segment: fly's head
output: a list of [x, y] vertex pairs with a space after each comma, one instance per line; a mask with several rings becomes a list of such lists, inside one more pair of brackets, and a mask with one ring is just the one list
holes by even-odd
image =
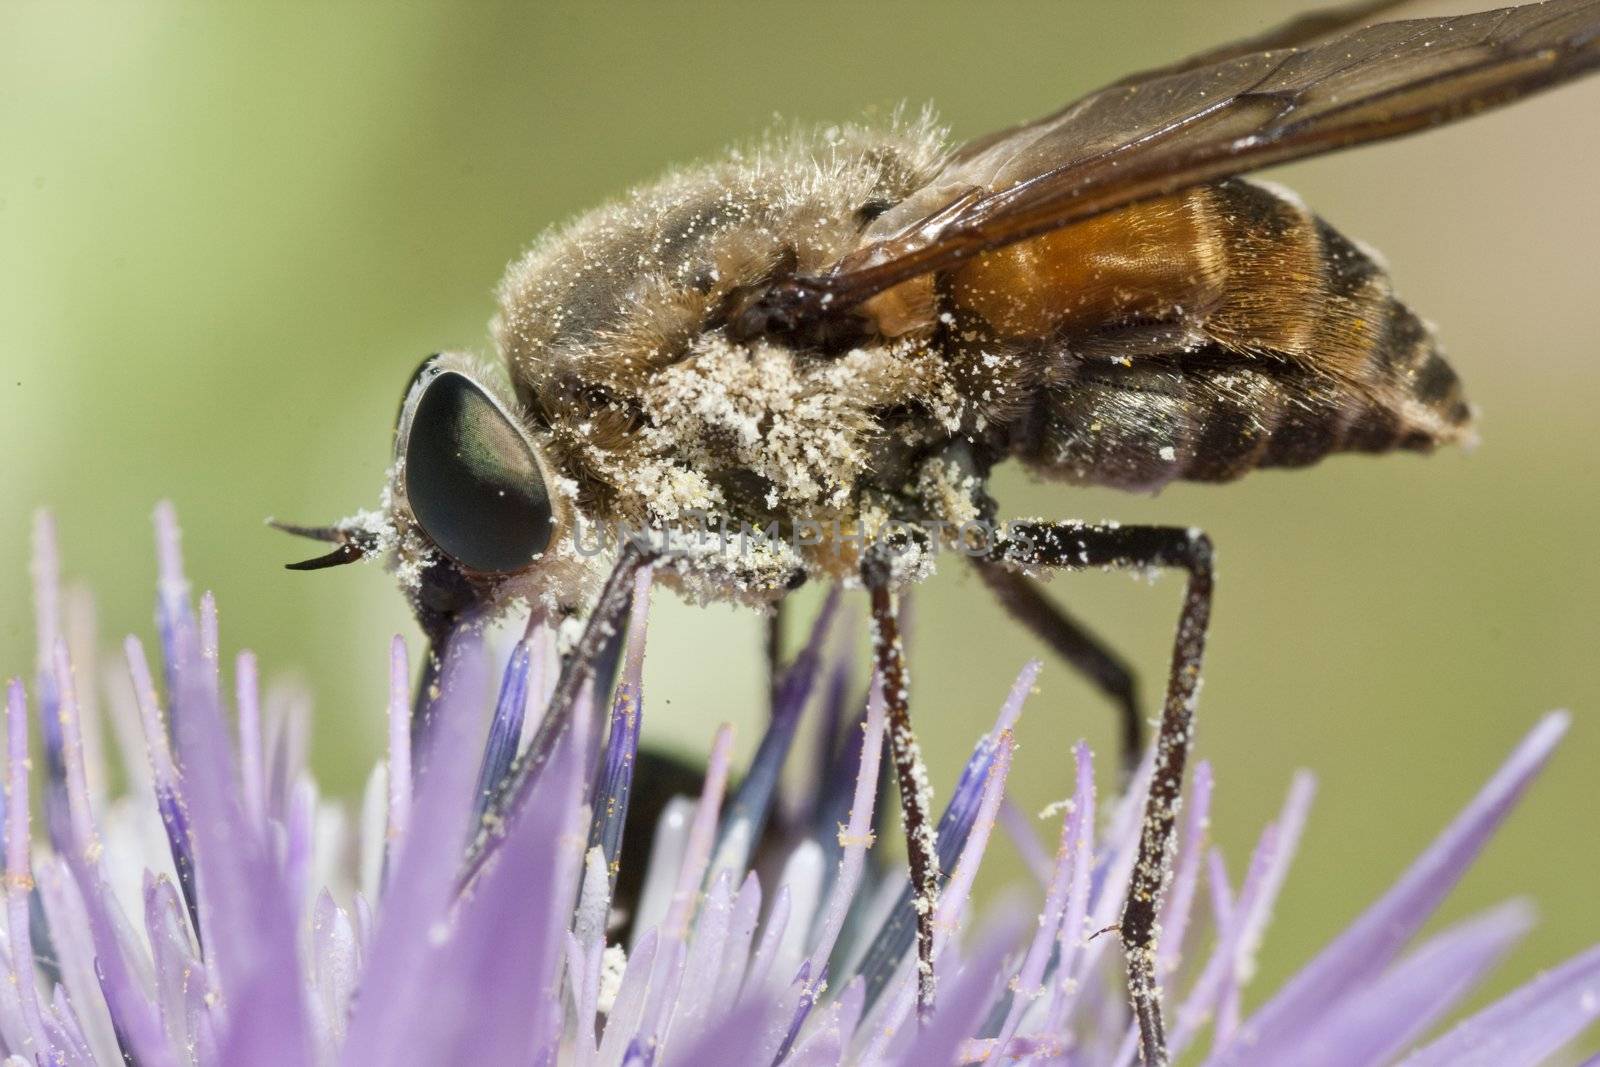
[[285, 530], [335, 544], [328, 554], [290, 567], [315, 570], [382, 554], [396, 575], [424, 631], [436, 641], [460, 620], [489, 618], [520, 600], [545, 613], [562, 610], [581, 600], [592, 570], [571, 541], [575, 510], [570, 484], [551, 467], [537, 433], [491, 374], [461, 355], [430, 356], [411, 377], [397, 418], [393, 457], [380, 508], [323, 528], [278, 525]]

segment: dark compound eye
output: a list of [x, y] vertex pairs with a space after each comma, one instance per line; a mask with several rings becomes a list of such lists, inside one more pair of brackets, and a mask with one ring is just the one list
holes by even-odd
[[404, 448], [406, 494], [414, 517], [440, 550], [470, 571], [507, 574], [525, 568], [548, 546], [552, 535], [552, 507], [534, 448], [506, 414], [478, 385], [461, 373], [445, 370], [426, 385], [415, 407]]

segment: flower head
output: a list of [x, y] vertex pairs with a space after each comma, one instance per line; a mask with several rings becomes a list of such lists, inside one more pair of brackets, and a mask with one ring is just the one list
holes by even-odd
[[[1137, 804], [1098, 802], [1089, 749], [1073, 747], [1075, 786], [1060, 816], [1053, 857], [1005, 796], [1017, 722], [1039, 667], [1026, 664], [950, 793], [938, 830], [942, 867], [952, 873], [936, 907], [938, 1004], [925, 1021], [915, 1014], [912, 894], [879, 843], [884, 708], [852, 690], [849, 657], [829, 635], [839, 606], [830, 599], [784, 682], [751, 765], [735, 778], [729, 727], [716, 731], [697, 795], [669, 802], [653, 828], [628, 820], [640, 770], [648, 574], [638, 581], [617, 685], [592, 687], [518, 806], [503, 813], [483, 806], [512, 763], [553, 681], [555, 658], [541, 630], [514, 646], [492, 696], [486, 640], [453, 646], [428, 723], [413, 747], [406, 644], [392, 642], [389, 758], [375, 770], [358, 817], [320, 797], [304, 766], [305, 712], [291, 696], [259, 696], [255, 658], [240, 652], [226, 687], [214, 602], [192, 603], [171, 510], [158, 511], [160, 672], [152, 672], [137, 638], [125, 642], [125, 670], [105, 694], [126, 786], [116, 797], [107, 791], [92, 641], [63, 619], [52, 531], [41, 519], [35, 567], [41, 655], [31, 697], [17, 680], [7, 688], [4, 965], [12, 980], [0, 985], [0, 1038], [11, 1064], [573, 1064], [577, 1065], [1132, 1064], [1135, 1051], [1113, 925], [1137, 847]], [[1476, 797], [1393, 887], [1292, 980], [1246, 1016], [1240, 998], [1309, 810], [1311, 778], [1298, 776], [1235, 883], [1206, 835], [1213, 776], [1199, 765], [1164, 914], [1160, 956], [1174, 1051], [1215, 1064], [1537, 1064], [1565, 1047], [1600, 1010], [1600, 949], [1587, 951], [1440, 1035], [1432, 1033], [1530, 924], [1525, 905], [1502, 905], [1407, 947], [1552, 752], [1567, 723], [1559, 714], [1542, 720]], [[1034, 903], [979, 916], [971, 888], [996, 827], [1011, 835], [1035, 868]], [[42, 840], [30, 841], [29, 711], [43, 740]], [[624, 835], [654, 832], [643, 877], [619, 878]], [[780, 769], [808, 758], [804, 792], [779, 797]], [[803, 715], [818, 716], [813, 752], [796, 751]]]

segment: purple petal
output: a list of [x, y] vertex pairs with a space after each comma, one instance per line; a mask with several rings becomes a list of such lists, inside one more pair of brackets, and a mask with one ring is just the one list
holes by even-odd
[[1181, 958], [1199, 873], [1206, 850], [1210, 807], [1213, 789], [1213, 774], [1209, 761], [1200, 761], [1196, 767], [1187, 802], [1187, 812], [1170, 893], [1164, 910], [1161, 937], [1158, 950], [1158, 974], [1164, 977], [1172, 974]]
[[[821, 771], [808, 805], [816, 826], [829, 829], [840, 819], [824, 813], [825, 799], [832, 793], [842, 794], [847, 798], [854, 780], [853, 769], [859, 761], [852, 758], [842, 765], [852, 770], [842, 775], [834, 775], [842, 749], [850, 746], [841, 742], [846, 726], [846, 714], [851, 705], [850, 689], [856, 642], [855, 613], [846, 613], [835, 627], [819, 712], [811, 765]], [[843, 781], [830, 780], [836, 777]]]
[[1328, 1004], [1371, 981], [1400, 951], [1448, 893], [1544, 765], [1567, 728], [1568, 717], [1560, 712], [1545, 716], [1471, 803], [1410, 867], [1397, 884], [1308, 965], [1242, 1027], [1237, 1039], [1216, 1063], [1234, 1065], [1268, 1061], [1291, 1046]]
[[218, 613], [214, 594], [208, 590], [201, 596], [199, 618], [200, 654], [211, 697], [214, 701], [220, 699], [220, 641]]
[[777, 1063], [786, 1058], [817, 1001], [820, 987], [826, 983], [825, 969], [813, 982], [811, 965], [809, 961], [802, 964], [794, 981], [798, 994], [793, 1005], [789, 1022], [775, 1051], [762, 1050], [761, 1061]]
[[735, 899], [724, 956], [724, 963], [713, 993], [713, 1003], [725, 1008], [738, 1000], [748, 964], [751, 958], [750, 950], [760, 913], [762, 895], [759, 881], [754, 872], [747, 874]]
[[611, 1010], [607, 1015], [601, 1042], [599, 1060], [602, 1064], [617, 1061], [637, 1031], [644, 1012], [646, 996], [650, 986], [661, 941], [656, 930], [652, 929], [643, 934], [629, 957]]
[[[90, 935], [88, 964], [94, 975], [93, 988], [97, 988], [98, 996], [87, 994], [92, 1000], [104, 1000], [117, 1036], [117, 1044], [123, 1048], [119, 1059], [130, 1053], [141, 1063], [167, 1067], [175, 1063], [162, 1031], [158, 1014], [146, 996], [130, 965], [126, 943], [119, 933], [122, 921], [103, 881], [79, 855], [72, 853], [66, 858], [82, 903], [84, 924]], [[65, 937], [52, 921], [52, 930], [59, 948]]]
[[257, 659], [253, 653], [241, 650], [236, 659], [235, 687], [241, 792], [246, 818], [252, 830], [258, 834], [265, 834], [265, 780], [262, 752], [261, 718]]
[[780, 883], [776, 892], [754, 955], [747, 970], [741, 990], [740, 999], [770, 994], [768, 984], [779, 949], [785, 938], [793, 906], [790, 886]]
[[182, 791], [182, 784], [170, 751], [166, 726], [162, 719], [156, 691], [142, 644], [130, 634], [124, 641], [124, 650], [134, 697], [139, 713], [157, 810], [163, 825], [173, 863], [196, 936], [204, 939], [195, 881], [192, 841]]
[[652, 572], [643, 568], [637, 578], [628, 624], [623, 674], [614, 694], [603, 766], [594, 791], [592, 823], [588, 841], [591, 848], [599, 846], [606, 865], [608, 890], [614, 888], [619, 854], [626, 824], [643, 714], [643, 653], [647, 632]]
[[528, 679], [533, 640], [525, 638], [515, 646], [503, 674], [501, 686], [492, 717], [478, 781], [476, 811], [480, 818], [486, 810], [492, 796], [513, 762], [522, 733], [528, 698]]
[[1216, 1010], [1216, 1041], [1227, 1043], [1236, 1024], [1233, 1013], [1240, 991], [1250, 978], [1254, 967], [1254, 956], [1303, 833], [1315, 785], [1313, 777], [1303, 771], [1295, 776], [1278, 818], [1265, 829], [1227, 924], [1219, 929], [1221, 943], [1185, 1002], [1169, 1046], [1175, 1056], [1181, 1052], [1206, 1011]]
[[113, 1006], [101, 994], [95, 967], [96, 950], [89, 918], [77, 887], [62, 861], [46, 856], [36, 866], [37, 885], [62, 983], [57, 989], [66, 989], [90, 1044], [100, 1062], [115, 1063], [123, 1057], [111, 1014]]
[[1088, 746], [1080, 740], [1075, 747], [1076, 792], [1072, 808], [1066, 815], [1062, 846], [1063, 858], [1069, 865], [1066, 905], [1058, 936], [1058, 959], [1046, 1026], [1047, 1032], [1061, 1032], [1074, 1001], [1081, 979], [1080, 950], [1089, 931], [1084, 930], [1088, 913], [1094, 852], [1093, 838], [1096, 816], [1093, 758]]
[[[145, 928], [150, 941], [156, 981], [156, 1001], [168, 1042], [174, 1048], [187, 1048], [193, 1027], [192, 1008], [214, 992], [204, 964], [197, 957], [191, 939], [189, 923], [177, 890], [166, 877], [147, 875], [145, 889]], [[191, 987], [199, 996], [191, 998]]]
[[76, 694], [77, 689], [66, 643], [63, 639], [58, 641], [54, 651], [54, 667], [59, 700], [58, 721], [72, 840], [77, 847], [98, 853], [97, 832], [91, 807], [79, 728], [80, 712]]
[[769, 1013], [764, 1003], [745, 1003], [733, 1008], [700, 1040], [668, 1056], [664, 1067], [750, 1067], [763, 1062], [758, 1055], [765, 1026], [764, 1021]]
[[486, 705], [482, 697], [481, 643], [468, 636], [455, 641], [444, 665], [440, 699], [434, 712], [418, 774], [417, 794], [406, 834], [390, 865], [390, 874], [356, 1000], [342, 1062], [351, 1065], [405, 1063], [407, 1027], [395, 1026], [395, 1020], [419, 1024], [429, 1013], [432, 984], [425, 980], [425, 967], [433, 952], [429, 933], [445, 921], [456, 894], [458, 863], [439, 860], [460, 855], [469, 829]]
[[1585, 951], [1462, 1022], [1438, 1040], [1404, 1060], [1400, 1067], [1535, 1067], [1589, 1027], [1600, 1013], [1600, 946]]
[[101, 676], [99, 660], [100, 648], [93, 597], [86, 588], [79, 586], [68, 590], [65, 597], [66, 640], [72, 662], [83, 678], [90, 682], [79, 690], [79, 731], [91, 800], [95, 811], [104, 811], [108, 786], [104, 751], [103, 722], [98, 695]]
[[[591, 610], [584, 632], [596, 641], [592, 662], [581, 666], [569, 663], [560, 675], [578, 688], [571, 703], [560, 707], [548, 703], [532, 736], [513, 761], [490, 804], [486, 819], [481, 820], [469, 851], [468, 876], [474, 875], [498, 846], [499, 829], [516, 815], [548, 761], [558, 740], [570, 727], [573, 713], [593, 707], [596, 692], [609, 692], [623, 644], [622, 628], [615, 622], [630, 608], [638, 576], [639, 561], [618, 560]], [[584, 767], [593, 766], [585, 750]]]
[[[314, 1063], [304, 1000], [298, 981], [285, 981], [286, 974], [267, 968], [256, 968], [246, 975], [220, 1044], [219, 1063], [232, 1067], [255, 1065], [279, 1067], [284, 1064]], [[290, 973], [286, 977], [298, 979], [298, 975]]]
[[[1067, 935], [1063, 928], [1074, 871], [1084, 867], [1089, 855], [1081, 837], [1082, 827], [1074, 818], [1079, 807], [1092, 806], [1092, 767], [1088, 765], [1085, 747], [1080, 742], [1077, 748], [1077, 779], [1072, 809], [1063, 821], [1054, 866], [1048, 877], [1045, 899], [1036, 931], [1027, 948], [1014, 985], [1013, 1000], [998, 1036], [1001, 1045], [1007, 1045], [1016, 1034], [1027, 1010], [1046, 991], [1043, 986], [1052, 955]], [[1070, 969], [1071, 954], [1066, 952], [1057, 958]], [[1031, 828], [1024, 826], [1024, 830], [1031, 835]]]
[[733, 900], [731, 872], [723, 871], [716, 876], [696, 919], [686, 962], [682, 993], [672, 1011], [674, 1037], [689, 1041], [695, 1040], [707, 1024], [725, 1005], [716, 1004], [711, 998], [724, 957], [724, 948], [732, 918]]
[[659, 1045], [668, 1024], [667, 1006], [675, 1002], [680, 989], [687, 949], [683, 941], [670, 938], [663, 942], [662, 951], [645, 998], [637, 1033], [633, 1035], [641, 1045], [652, 1050]]
[[702, 795], [696, 808], [676, 888], [663, 923], [663, 930], [667, 936], [681, 940], [687, 935], [710, 857], [730, 768], [733, 734], [732, 725], [723, 724], [716, 733], [708, 762]]
[[263, 750], [269, 755], [266, 771], [266, 808], [268, 819], [281, 822], [286, 819], [294, 785], [304, 777], [311, 715], [311, 695], [298, 686], [280, 684], [269, 689], [265, 706], [266, 736], [269, 740]]
[[[1270, 873], [1280, 842], [1279, 823], [1268, 823], [1258, 840], [1227, 927], [1219, 932], [1218, 942], [1200, 975], [1176, 1012], [1176, 1021], [1169, 1034], [1169, 1048], [1174, 1056], [1180, 1055], [1230, 987], [1237, 984], [1236, 970], [1244, 935], [1251, 922], [1251, 918], [1266, 898], [1270, 880]], [[1135, 1049], [1134, 1032], [1130, 1029], [1118, 1062], [1131, 1062]]]
[[[1212, 910], [1212, 926], [1214, 931], [1221, 932], [1230, 929], [1235, 903], [1225, 859], [1220, 849], [1211, 848], [1207, 856], [1207, 880]], [[1222, 1002], [1218, 1009], [1218, 1017], [1226, 1022], [1230, 1034], [1237, 1032], [1240, 1015], [1240, 990], [1237, 983], [1230, 983], [1223, 995]], [[1214, 1047], [1222, 1045], [1213, 1036]]]
[[292, 915], [297, 925], [304, 902], [312, 899], [311, 872], [316, 829], [315, 824], [318, 807], [318, 794], [315, 784], [308, 777], [300, 781], [293, 790], [288, 819], [284, 822], [284, 845], [282, 859], [282, 883]]
[[[52, 1041], [70, 1051], [68, 1062], [93, 1067], [100, 1062], [91, 1048], [81, 1028], [63, 986], [57, 985], [51, 1003], [52, 1013], [59, 1026], [52, 1034]], [[47, 1029], [52, 1024], [47, 1020]]]
[[778, 687], [772, 715], [747, 772], [730, 803], [719, 853], [731, 849], [726, 857], [719, 855], [719, 865], [744, 869], [765, 827], [779, 782], [782, 767], [791, 748], [800, 719], [818, 675], [828, 632], [839, 605], [839, 587], [835, 586], [829, 593], [814, 623], [809, 639], [800, 653], [784, 673]]
[[1003, 801], [998, 820], [1030, 873], [1041, 887], [1048, 888], [1053, 867], [1052, 861], [1043, 848], [1029, 818], [1008, 796]]
[[885, 707], [880, 687], [874, 685], [870, 699], [860, 747], [860, 761], [848, 824], [837, 835], [843, 847], [838, 876], [831, 888], [829, 900], [823, 912], [824, 922], [812, 948], [811, 963], [819, 971], [832, 953], [859, 888], [868, 849], [874, 844], [872, 826], [885, 726]]
[[864, 982], [858, 977], [850, 982], [834, 1002], [828, 1006], [818, 1025], [800, 1043], [785, 1061], [783, 1067], [835, 1067], [844, 1061], [844, 1051], [855, 1032], [863, 1008], [865, 991]]
[[576, 1062], [584, 1067], [592, 1061], [596, 1053], [599, 984], [601, 976], [603, 945], [597, 942], [586, 946], [571, 932], [565, 935], [565, 968], [568, 985], [567, 993], [571, 997], [576, 1025], [575, 1032], [570, 1035], [576, 1055]]
[[68, 813], [65, 860], [78, 887], [93, 945], [95, 976], [119, 1037], [137, 1057], [160, 1063], [170, 1062], [170, 1050], [165, 1048], [159, 1018], [145, 991], [154, 987], [150, 965], [131, 926], [107, 884], [98, 838], [89, 808], [81, 750], [76, 730], [78, 712], [71, 668], [64, 642], [57, 642], [54, 662], [58, 704], [60, 749]]
[[[495, 856], [466, 891], [445, 942], [431, 951], [414, 983], [422, 999], [412, 1020], [389, 1014], [388, 1025], [397, 1032], [399, 1059], [349, 1060], [366, 1064], [523, 1064], [539, 1049], [556, 1041], [560, 1014], [541, 1010], [559, 1004], [558, 967], [570, 903], [563, 890], [581, 844], [577, 797], [583, 776], [579, 758], [583, 738], [571, 730], [558, 745], [525, 806], [509, 828]], [[458, 855], [459, 847], [443, 854]]]
[[265, 842], [247, 823], [226, 730], [216, 699], [213, 676], [200, 655], [194, 632], [179, 622], [170, 641], [181, 662], [169, 671], [178, 683], [172, 701], [185, 804], [193, 839], [197, 890], [205, 920], [206, 956], [228, 1008], [228, 1031], [222, 1039], [222, 1050], [229, 1065], [278, 1063], [312, 1055], [311, 1038], [297, 949], [296, 903], [282, 871], [273, 862]]
[[788, 854], [777, 878], [790, 893], [790, 914], [794, 920], [787, 925], [780, 941], [771, 977], [781, 984], [772, 990], [775, 994], [785, 978], [793, 976], [801, 967], [816, 917], [822, 908], [825, 853], [814, 840], [801, 840]]
[[190, 585], [184, 572], [180, 531], [174, 506], [170, 501], [161, 501], [153, 511], [158, 569], [156, 616], [168, 697], [169, 730], [176, 734], [176, 721], [181, 714], [179, 697], [185, 680], [180, 678], [180, 672], [187, 668], [203, 670], [200, 628], [190, 600]]
[[941, 992], [937, 1006], [931, 1018], [917, 1031], [915, 1039], [895, 1062], [901, 1067], [919, 1067], [950, 1062], [954, 1051], [969, 1037], [985, 1014], [996, 989], [1004, 985], [1006, 975], [1001, 964], [1018, 939], [1022, 928], [1021, 916], [1013, 915], [1004, 925], [985, 934], [979, 948]]
[[54, 660], [56, 647], [61, 640], [60, 560], [53, 517], [45, 510], [35, 514], [31, 568], [33, 584], [37, 642], [35, 691], [46, 771], [43, 793], [45, 828], [52, 844], [60, 853], [70, 849], [70, 817], [59, 714], [59, 679]]
[[[1036, 661], [1025, 665], [1002, 707], [993, 730], [980, 738], [959, 777], [936, 827], [937, 852], [941, 871], [951, 870], [964, 850], [982, 804], [1000, 746], [1020, 713], [1021, 705], [1032, 685], [1022, 686], [1023, 679], [1039, 669]], [[870, 1010], [889, 983], [916, 939], [912, 888], [908, 883], [857, 966], [857, 972], [866, 979], [866, 1006]]]
[[1487, 912], [1437, 935], [1387, 971], [1379, 980], [1328, 1008], [1313, 1028], [1298, 1040], [1294, 1058], [1299, 1067], [1357, 1067], [1387, 1063], [1460, 1001], [1531, 927], [1533, 916], [1528, 906], [1513, 902]]
[[[1117, 938], [1094, 935], [1119, 923], [1138, 851], [1144, 804], [1152, 774], [1155, 748], [1152, 744], [1148, 749], [1124, 791], [1110, 807], [1109, 824], [1102, 838], [1103, 847], [1095, 853], [1095, 863], [1090, 878], [1090, 900], [1085, 937], [1079, 949], [1078, 974], [1087, 976], [1094, 971], [1105, 954], [1120, 947]], [[1103, 1008], [1095, 1028], [1100, 1034], [1109, 1036], [1126, 1017], [1127, 1007], [1123, 995], [1103, 997], [1104, 987], [1090, 987], [1083, 998], [1086, 1008], [1095, 996], [1102, 995], [1097, 1007]]]
[[[971, 831], [948, 882], [942, 892], [935, 913], [934, 946], [937, 957], [970, 908], [972, 891], [984, 858], [1004, 793], [1015, 749], [1015, 743], [1011, 728], [1016, 716], [1013, 710], [998, 734], [995, 758], [982, 790], [978, 811]], [[1024, 670], [1015, 693], [1025, 694], [1031, 687], [1039, 665], [1034, 660]], [[1015, 707], [1020, 710], [1020, 694]]]
[[[970, 902], [971, 889], [982, 861], [1004, 791], [1015, 745], [1010, 726], [1015, 720], [1015, 711], [1003, 710], [993, 765], [984, 782], [970, 837], [964, 846], [954, 871], [936, 906], [933, 923], [934, 968], [937, 979], [960, 971], [957, 953], [945, 951], [952, 933], [958, 929]], [[918, 994], [918, 976], [914, 964], [907, 968], [895, 997], [877, 1022], [881, 1032], [865, 1058], [869, 1061], [883, 1053], [885, 1037], [893, 1034], [911, 1014], [913, 1002]], [[986, 973], [985, 978], [994, 978], [993, 973]]]
[[412, 775], [409, 679], [410, 674], [406, 643], [398, 633], [392, 638], [389, 665], [389, 698], [387, 708], [388, 739], [387, 806], [385, 841], [385, 857], [398, 848], [409, 823], [412, 794]]
[[1315, 776], [1302, 769], [1294, 775], [1284, 804], [1276, 820], [1279, 831], [1279, 846], [1266, 873], [1263, 888], [1263, 907], [1251, 919], [1243, 934], [1241, 949], [1243, 956], [1239, 964], [1242, 982], [1247, 981], [1253, 972], [1255, 964], [1254, 956], [1264, 935], [1273, 904], [1279, 894], [1302, 838], [1316, 788]]
[[152, 771], [146, 749], [140, 715], [131, 680], [124, 671], [107, 671], [102, 676], [117, 756], [117, 765], [123, 773], [122, 796], [137, 799], [151, 794]]
[[31, 1038], [38, 1048], [47, 1048], [34, 965], [34, 955], [29, 910], [29, 893], [33, 883], [30, 855], [30, 833], [27, 706], [21, 681], [14, 679], [7, 685], [6, 714], [8, 747], [5, 816], [5, 888], [11, 980], [19, 995], [21, 1011]]

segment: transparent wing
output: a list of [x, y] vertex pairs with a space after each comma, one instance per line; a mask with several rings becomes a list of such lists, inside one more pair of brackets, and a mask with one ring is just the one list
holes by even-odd
[[[792, 277], [768, 291], [761, 310], [776, 331], [804, 328], [911, 277], [945, 268], [982, 251], [1013, 243], [1127, 204], [1273, 164], [1400, 135], [1478, 113], [1579, 76], [1600, 66], [1600, 0], [1549, 0], [1543, 3], [1467, 15], [1399, 21], [1358, 29], [1310, 46], [1235, 54], [1231, 47], [1098, 91], [1035, 123], [972, 142], [956, 152], [932, 182], [876, 221], [863, 246], [820, 275]], [[1265, 37], [1268, 41], [1295, 39], [1294, 24]]]
[[[1405, 6], [1415, 0], [1364, 0], [1360, 2], [1311, 11], [1295, 17], [1260, 34], [1208, 49], [1171, 63], [1129, 74], [1099, 91], [1143, 83], [1209, 66], [1252, 53], [1303, 47], [1339, 32], [1370, 24], [1389, 11]], [[973, 156], [996, 143], [1041, 124], [1036, 122], [997, 131], [968, 142], [952, 156], [952, 163]], [[1063, 112], [1040, 121], [1048, 122]]]

